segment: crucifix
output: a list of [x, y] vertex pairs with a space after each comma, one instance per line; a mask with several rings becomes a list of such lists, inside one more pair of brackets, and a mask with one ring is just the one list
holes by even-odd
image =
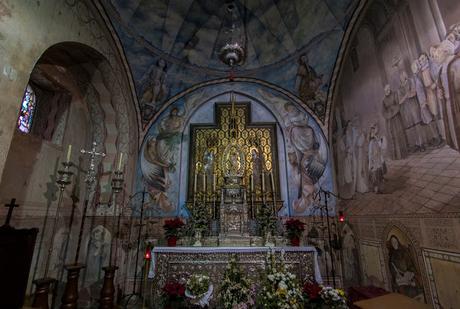
[[17, 199], [13, 198], [10, 203], [11, 204], [5, 204], [5, 207], [9, 207], [8, 212], [4, 226], [10, 226], [10, 223], [9, 225], [12, 215], [13, 209], [20, 206], [14, 202], [16, 202], [16, 200]]
[[86, 266], [78, 263], [86, 216], [90, 196], [94, 189], [94, 184], [96, 181], [96, 157], [105, 157], [105, 153], [96, 151], [97, 143], [93, 141], [91, 150], [87, 150], [81, 149], [81, 153], [85, 155], [89, 155], [89, 167], [85, 177], [86, 189], [84, 206], [78, 239], [74, 263], [66, 266], [68, 273], [68, 277], [64, 293], [62, 297], [61, 308], [77, 308], [78, 292], [78, 282], [80, 270]]

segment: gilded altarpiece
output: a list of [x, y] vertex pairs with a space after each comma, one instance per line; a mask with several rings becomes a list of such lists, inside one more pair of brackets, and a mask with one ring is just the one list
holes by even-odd
[[[237, 144], [243, 153], [244, 161], [239, 163], [245, 169], [242, 178], [243, 186], [249, 189], [251, 175], [254, 175], [254, 189], [257, 200], [261, 199], [262, 183], [260, 179], [262, 170], [266, 177], [265, 182], [267, 191], [270, 185], [268, 175], [272, 172], [276, 192], [280, 192], [279, 187], [278, 169], [276, 127], [276, 123], [251, 123], [251, 104], [242, 102], [232, 104], [226, 103], [216, 103], [214, 108], [215, 116], [215, 124], [192, 124], [190, 128], [190, 149], [188, 183], [188, 197], [189, 203], [193, 198], [195, 181], [194, 176], [199, 175], [197, 185], [198, 192], [203, 190], [202, 173], [208, 174], [206, 180], [207, 190], [211, 191], [214, 185], [218, 191], [225, 185], [225, 160], [224, 156], [226, 147], [233, 143]], [[208, 170], [206, 159], [211, 155], [213, 159], [212, 170]], [[212, 175], [215, 175], [216, 181], [215, 186], [212, 182]], [[256, 161], [261, 162], [258, 171]], [[256, 155], [259, 160], [254, 160]]]

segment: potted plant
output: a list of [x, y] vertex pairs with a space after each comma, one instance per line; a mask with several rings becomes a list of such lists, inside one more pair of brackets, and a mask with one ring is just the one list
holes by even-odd
[[203, 307], [209, 306], [209, 303], [212, 297], [213, 289], [213, 285], [210, 280], [209, 276], [198, 274], [193, 274], [187, 281], [186, 286], [185, 295], [189, 300], [191, 304], [196, 306]]
[[305, 223], [297, 219], [288, 219], [285, 223], [286, 230], [287, 232], [287, 236], [290, 241], [292, 246], [299, 246], [300, 244], [300, 238], [302, 234], [305, 229]]
[[162, 289], [162, 293], [164, 308], [185, 308], [185, 285], [177, 281], [168, 281]]
[[170, 219], [166, 220], [164, 226], [163, 224], [163, 228], [165, 231], [165, 236], [167, 240], [168, 246], [174, 247], [176, 244], [181, 228], [184, 226], [184, 222], [179, 218], [173, 218], [175, 219]]

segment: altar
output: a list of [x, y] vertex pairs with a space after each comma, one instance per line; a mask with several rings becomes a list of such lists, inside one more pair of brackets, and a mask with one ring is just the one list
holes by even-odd
[[159, 298], [161, 293], [161, 289], [168, 280], [177, 280], [186, 279], [192, 274], [204, 274], [209, 276], [214, 287], [214, 290], [218, 290], [225, 270], [231, 257], [237, 255], [239, 264], [243, 270], [253, 282], [257, 282], [260, 277], [260, 273], [264, 270], [266, 257], [269, 251], [273, 251], [279, 261], [282, 255], [287, 269], [297, 277], [299, 281], [312, 280], [322, 283], [318, 262], [316, 248], [307, 246], [305, 247], [275, 247], [271, 248], [267, 247], [157, 247], [152, 250], [152, 267], [149, 276], [153, 281], [152, 290], [154, 298]]

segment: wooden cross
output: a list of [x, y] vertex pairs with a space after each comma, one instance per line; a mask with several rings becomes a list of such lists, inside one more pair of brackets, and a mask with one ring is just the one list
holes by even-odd
[[12, 215], [13, 210], [15, 207], [19, 207], [19, 205], [14, 203], [17, 201], [15, 200], [17, 199], [13, 198], [10, 203], [11, 204], [4, 204], [6, 205], [4, 206], [9, 208], [6, 220], [4, 225], [6, 226], [10, 226], [9, 225]]

